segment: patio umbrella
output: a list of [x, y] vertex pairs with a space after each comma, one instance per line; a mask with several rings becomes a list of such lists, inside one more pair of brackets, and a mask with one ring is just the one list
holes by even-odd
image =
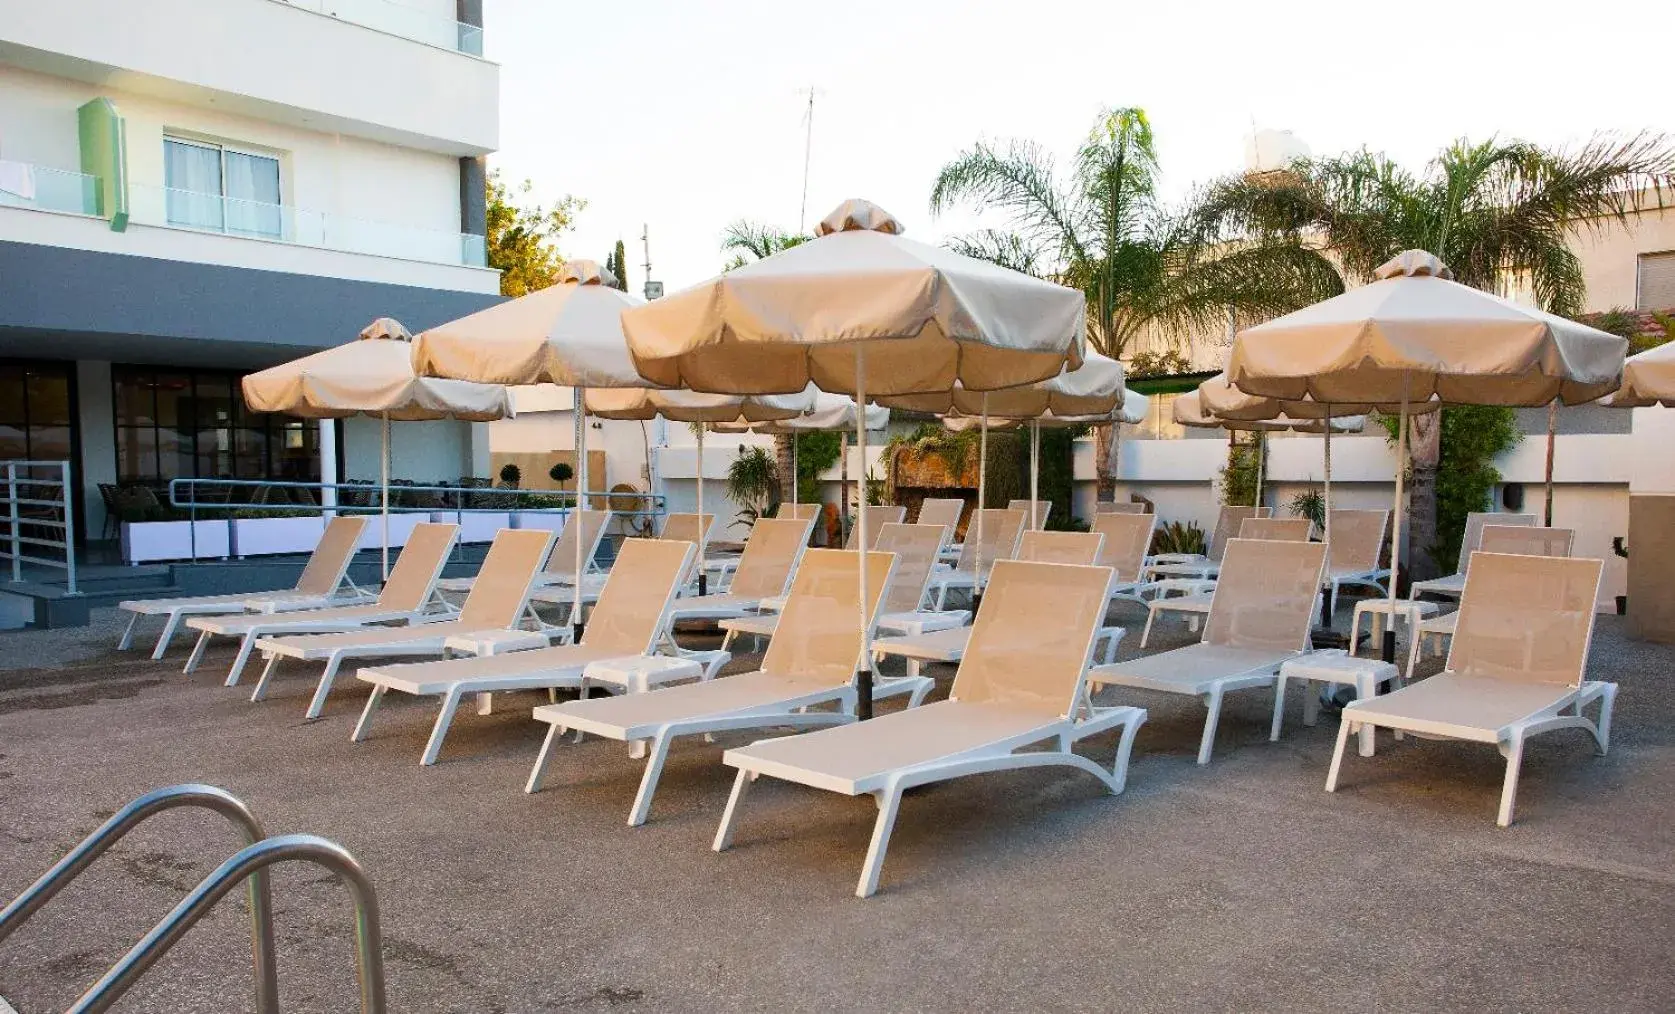
[[[1285, 431], [1326, 434], [1330, 432], [1359, 432], [1364, 426], [1364, 416], [1301, 417], [1296, 418], [1284, 413], [1265, 418], [1242, 419], [1221, 417], [1204, 409], [1201, 388], [1175, 397], [1172, 408], [1174, 422], [1178, 425], [1194, 428], [1219, 428], [1228, 431], [1230, 447], [1236, 432], [1268, 433]], [[1261, 460], [1258, 456], [1258, 482], [1261, 478]], [[1257, 496], [1259, 507], [1260, 491], [1259, 484]], [[1214, 480], [1212, 476], [1211, 485], [1213, 494]]]
[[1630, 408], [1659, 406], [1675, 408], [1675, 342], [1671, 342], [1630, 357], [1624, 363], [1622, 382], [1618, 390], [1600, 403], [1610, 407]]
[[414, 369], [410, 333], [396, 320], [380, 317], [360, 332], [357, 340], [246, 376], [241, 383], [246, 404], [252, 411], [280, 413], [309, 418], [344, 418], [362, 414], [381, 418], [382, 442], [381, 463], [382, 571], [387, 580], [389, 572], [389, 516], [390, 422], [454, 419], [469, 421], [489, 421], [514, 415], [507, 392], [501, 386], [419, 376]]
[[[631, 351], [642, 373], [660, 385], [739, 394], [797, 392], [811, 381], [826, 392], [851, 395], [863, 406], [871, 397], [946, 392], [958, 382], [971, 391], [989, 391], [1047, 380], [1081, 363], [1086, 298], [1078, 291], [903, 237], [901, 223], [873, 204], [852, 199], [819, 222], [814, 239], [622, 315]], [[866, 569], [859, 574], [863, 640], [857, 684], [858, 712], [863, 719], [872, 715], [872, 685]], [[869, 545], [866, 512], [861, 511], [859, 545]], [[866, 459], [866, 427], [857, 424], [857, 443]]]
[[1384, 638], [1384, 659], [1394, 660], [1394, 625], [1408, 423], [1414, 403], [1538, 406], [1557, 400], [1569, 405], [1594, 400], [1616, 389], [1622, 377], [1626, 339], [1453, 282], [1448, 267], [1426, 251], [1408, 250], [1378, 268], [1374, 282], [1237, 334], [1227, 373], [1230, 382], [1244, 392], [1293, 401], [1308, 399], [1323, 403], [1396, 405], [1399, 413], [1394, 519], [1391, 536], [1390, 623]]
[[742, 417], [716, 426], [717, 431], [732, 433], [752, 432], [762, 434], [791, 436], [792, 467], [791, 502], [795, 505], [798, 499], [797, 482], [797, 435], [804, 432], [838, 432], [840, 436], [840, 459], [843, 477], [840, 483], [840, 500], [844, 518], [847, 523], [847, 432], [862, 422], [868, 431], [882, 430], [888, 426], [890, 415], [888, 408], [872, 405], [866, 406], [864, 419], [857, 418], [861, 408], [854, 399], [822, 392], [811, 384], [806, 391], [814, 396], [814, 408], [800, 415], [777, 421], [753, 422]]
[[[577, 492], [575, 510], [585, 509], [590, 486], [584, 406], [589, 389], [645, 388], [652, 385], [639, 374], [629, 356], [619, 317], [623, 309], [644, 303], [638, 297], [614, 288], [615, 277], [591, 260], [569, 260], [557, 284], [424, 331], [414, 342], [413, 359], [416, 370], [425, 375], [504, 385], [555, 384], [573, 389]], [[579, 641], [582, 628], [582, 586], [578, 579], [572, 606], [572, 637]], [[583, 574], [583, 540], [576, 540], [576, 575]]]
[[[704, 482], [703, 455], [705, 430], [712, 425], [743, 419], [751, 423], [794, 418], [812, 410], [815, 402], [813, 389], [791, 395], [738, 396], [701, 393], [683, 390], [629, 389], [597, 390], [587, 392], [586, 410], [601, 418], [619, 420], [648, 420], [658, 417], [697, 425], [697, 513], [702, 517], [704, 510]], [[707, 594], [707, 577], [704, 569], [707, 538], [699, 543], [698, 569], [700, 594]]]

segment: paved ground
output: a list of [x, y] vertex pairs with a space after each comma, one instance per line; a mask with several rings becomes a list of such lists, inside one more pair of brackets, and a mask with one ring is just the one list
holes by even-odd
[[[1192, 764], [1202, 711], [1194, 702], [1152, 696], [1126, 794], [1110, 798], [1085, 776], [1038, 771], [976, 779], [915, 793], [903, 808], [879, 896], [862, 902], [851, 895], [873, 819], [872, 804], [765, 782], [753, 792], [737, 846], [722, 856], [707, 850], [730, 783], [716, 747], [690, 743], [672, 757], [651, 825], [623, 825], [639, 772], [614, 742], [565, 747], [547, 793], [521, 793], [541, 732], [514, 697], [494, 717], [462, 716], [438, 768], [415, 765], [433, 713], [428, 705], [391, 702], [372, 742], [347, 742], [363, 694], [351, 679], [318, 723], [300, 717], [311, 685], [298, 666], [263, 706], [218, 685], [227, 650], [195, 676], [114, 651], [115, 617], [102, 610], [89, 630], [0, 635], [0, 898], [9, 898], [114, 809], [149, 788], [194, 779], [224, 786], [250, 802], [272, 831], [314, 831], [346, 844], [373, 873], [383, 902], [392, 1010], [464, 1012], [570, 1010], [1236, 1010], [1421, 1009], [1669, 1011], [1675, 984], [1675, 649], [1628, 642], [1616, 617], [1601, 617], [1592, 672], [1622, 683], [1613, 753], [1598, 759], [1581, 731], [1549, 735], [1527, 756], [1518, 826], [1500, 831], [1493, 822], [1502, 765], [1491, 748], [1409, 741], [1348, 762], [1345, 791], [1321, 791], [1336, 721], [1301, 730], [1294, 702], [1283, 742], [1267, 744], [1268, 694], [1243, 692], [1230, 704], [1212, 766]], [[236, 843], [212, 818], [175, 813], [156, 818], [0, 948], [0, 992], [24, 1014], [63, 1009]], [[276, 877], [285, 1010], [354, 1009], [349, 909], [339, 886], [313, 868], [290, 867]], [[217, 1012], [250, 1009], [248, 955], [239, 906], [230, 899], [130, 993], [123, 1011]], [[1086, 752], [1109, 759], [1108, 738]]]

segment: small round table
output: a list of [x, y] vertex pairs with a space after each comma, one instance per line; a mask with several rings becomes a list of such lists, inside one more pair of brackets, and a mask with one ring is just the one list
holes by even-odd
[[[1355, 687], [1357, 700], [1377, 696], [1379, 684], [1389, 681], [1394, 689], [1405, 684], [1403, 675], [1396, 665], [1376, 659], [1354, 657], [1339, 649], [1329, 649], [1307, 653], [1282, 664], [1277, 678], [1270, 739], [1277, 742], [1280, 734], [1287, 680], [1305, 681], [1303, 725], [1316, 725], [1320, 697], [1312, 684], [1341, 684]], [[1363, 723], [1360, 730], [1359, 751], [1362, 757], [1374, 756], [1373, 727]]]

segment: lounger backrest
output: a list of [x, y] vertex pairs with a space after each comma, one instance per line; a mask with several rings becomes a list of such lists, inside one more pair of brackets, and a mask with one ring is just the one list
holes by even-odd
[[[864, 554], [839, 550], [807, 550], [762, 664], [763, 671], [825, 686], [841, 685], [852, 680], [861, 656], [862, 634], [859, 613], [859, 568]], [[895, 562], [895, 554], [874, 551], [865, 554], [871, 617], [874, 622]]]
[[546, 562], [545, 573], [550, 576], [574, 576], [576, 571], [577, 538], [581, 539], [582, 565], [584, 570], [591, 561], [611, 516], [611, 511], [582, 510], [573, 514], [566, 522]]
[[1017, 559], [1034, 562], [1082, 565], [1096, 565], [1102, 548], [1103, 536], [1098, 533], [1027, 531], [1022, 536]]
[[649, 654], [665, 624], [669, 607], [697, 550], [695, 543], [661, 539], [628, 539], [623, 542], [596, 605], [590, 614], [581, 642], [584, 646], [631, 656]]
[[915, 523], [947, 527], [950, 540], [954, 538], [965, 507], [965, 501], [957, 498], [926, 498], [921, 503]]
[[1488, 525], [1484, 527], [1480, 543], [1481, 552], [1514, 555], [1566, 557], [1571, 556], [1574, 540], [1574, 530], [1566, 528]]
[[421, 523], [414, 527], [377, 599], [377, 604], [384, 609], [407, 611], [416, 611], [422, 608], [431, 597], [457, 533], [457, 525], [440, 523]]
[[339, 515], [328, 522], [320, 539], [298, 579], [295, 589], [298, 593], [328, 596], [337, 590], [351, 561], [368, 519], [364, 516]]
[[1536, 515], [1487, 512], [1469, 512], [1467, 516], [1455, 574], [1465, 574], [1471, 553], [1481, 548], [1481, 541], [1484, 527], [1488, 525], [1503, 526], [1533, 526], [1537, 524]]
[[1146, 514], [1146, 505], [1138, 502], [1115, 502], [1099, 501], [1096, 505], [1096, 514]]
[[[1037, 509], [1036, 518], [1036, 524], [1042, 528], [1046, 525], [1052, 505], [1050, 500], [1033, 501]], [[1008, 509], [1023, 511], [1027, 520], [1030, 516], [1032, 500], [1026, 499], [1015, 499], [1008, 502]]]
[[750, 598], [764, 598], [784, 595], [809, 540], [814, 523], [812, 519], [770, 518], [758, 520], [753, 527], [741, 555], [729, 590], [729, 594]]
[[1221, 561], [1228, 541], [1237, 537], [1243, 522], [1249, 518], [1268, 517], [1272, 513], [1270, 508], [1232, 505], [1220, 507], [1217, 522], [1207, 549], [1207, 557], [1213, 561]]
[[[901, 523], [905, 516], [905, 507], [889, 505], [870, 505], [865, 508], [869, 534], [874, 544], [870, 548], [877, 548], [877, 538], [885, 524]], [[844, 548], [851, 550], [855, 549], [860, 527], [857, 518], [851, 529]]]
[[1329, 566], [1332, 571], [1365, 572], [1377, 569], [1386, 539], [1389, 510], [1368, 510], [1334, 509], [1330, 515], [1330, 547]]
[[[1018, 544], [1027, 522], [1026, 512], [1014, 510], [985, 509], [976, 513], [969, 526], [955, 569], [974, 574], [980, 549], [983, 569], [987, 572], [995, 561], [1002, 559], [1013, 559], [1016, 555]], [[979, 517], [981, 518], [982, 542], [977, 539]]]
[[707, 537], [714, 521], [714, 514], [672, 513], [666, 516], [663, 528], [658, 537], [665, 540], [698, 543], [707, 541]]
[[1102, 535], [1104, 539], [1101, 555], [1097, 562], [1114, 570], [1119, 584], [1138, 580], [1151, 544], [1156, 521], [1156, 515], [1135, 513], [1096, 514], [1091, 530]]
[[1461, 675], [1533, 683], [1579, 685], [1585, 668], [1604, 562], [1596, 559], [1511, 555], [1481, 552], [1472, 554], [1446, 668]]
[[1312, 527], [1312, 522], [1306, 518], [1249, 518], [1241, 524], [1238, 537], [1244, 539], [1253, 539], [1279, 541], [1307, 541]]
[[533, 585], [543, 561], [547, 559], [554, 541], [553, 532], [543, 529], [501, 529], [496, 535], [462, 606], [458, 621], [483, 630], [511, 628], [516, 624], [526, 605]]
[[1205, 643], [1258, 650], [1291, 651], [1307, 649], [1310, 626], [1321, 585], [1327, 550], [1324, 543], [1234, 539], [1229, 542], [1214, 590], [1203, 639]]
[[962, 702], [994, 704], [1054, 717], [1069, 717], [1081, 696], [1084, 674], [1090, 662], [1095, 634], [1105, 615], [1112, 573], [1108, 568], [1003, 560], [996, 565], [974, 623], [949, 696]]
[[916, 611], [921, 603], [942, 542], [942, 531], [929, 525], [890, 523], [883, 526], [873, 548], [878, 551], [894, 553], [897, 558], [894, 573], [882, 609], [887, 613]]
[[777, 508], [773, 516], [776, 519], [812, 520], [818, 518], [824, 506], [822, 503], [798, 503], [782, 502]]

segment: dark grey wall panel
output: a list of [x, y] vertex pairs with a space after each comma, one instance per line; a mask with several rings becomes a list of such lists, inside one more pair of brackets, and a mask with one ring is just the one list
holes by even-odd
[[486, 158], [466, 156], [460, 158], [460, 197], [461, 219], [460, 231], [465, 234], [486, 237]]

